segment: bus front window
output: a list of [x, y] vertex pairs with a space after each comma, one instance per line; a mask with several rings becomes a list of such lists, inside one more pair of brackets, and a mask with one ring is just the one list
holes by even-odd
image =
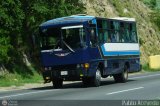
[[60, 49], [64, 50], [71, 49], [75, 49], [84, 47], [86, 44], [86, 40], [85, 40], [86, 38], [85, 33], [83, 28], [84, 27], [80, 25], [78, 26], [70, 26], [58, 28], [54, 28], [42, 29], [44, 30], [40, 31], [41, 37], [41, 47], [43, 50], [56, 49]]
[[62, 28], [62, 33], [63, 39], [66, 43], [67, 44], [73, 49], [75, 49], [83, 47], [86, 45], [85, 40], [86, 42], [85, 38], [86, 40], [85, 33], [83, 27], [84, 26], [79, 25], [81, 26], [74, 26], [62, 27], [61, 30]]
[[60, 40], [61, 34], [60, 33], [60, 29], [58, 28], [48, 28], [50, 29], [45, 29], [41, 31], [40, 32], [41, 37], [41, 41], [40, 45], [42, 50], [56, 49], [54, 48], [56, 48], [58, 43]]

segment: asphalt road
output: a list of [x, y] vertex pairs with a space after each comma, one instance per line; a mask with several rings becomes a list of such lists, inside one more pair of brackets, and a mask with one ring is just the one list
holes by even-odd
[[[45, 104], [50, 102], [51, 104], [56, 103], [55, 105], [70, 105], [71, 102], [73, 106], [81, 103], [83, 104], [92, 103], [92, 106], [96, 105], [99, 103], [103, 103], [100, 105], [105, 104], [102, 102], [106, 102], [106, 100], [109, 102], [110, 106], [112, 105], [112, 102], [116, 102], [121, 103], [123, 99], [124, 100], [158, 100], [160, 101], [160, 72], [155, 72], [153, 73], [144, 73], [140, 74], [130, 75], [129, 78], [128, 82], [124, 83], [115, 83], [113, 79], [114, 78], [111, 78], [103, 79], [102, 84], [100, 87], [86, 87], [88, 88], [83, 87], [82, 83], [80, 82], [73, 83], [69, 84], [65, 84], [63, 88], [61, 89], [53, 89], [52, 86], [37, 88], [22, 90], [10, 91], [6, 91], [4, 92], [0, 91], [0, 100], [10, 100], [11, 103], [17, 105], [15, 104], [19, 104], [23, 103], [23, 105], [28, 106], [32, 103], [32, 105], [38, 103], [41, 105], [49, 106], [49, 104]], [[120, 101], [112, 101], [114, 100], [122, 100]], [[158, 106], [160, 105], [160, 102], [159, 102]], [[85, 101], [85, 103], [83, 102], [81, 101]]]

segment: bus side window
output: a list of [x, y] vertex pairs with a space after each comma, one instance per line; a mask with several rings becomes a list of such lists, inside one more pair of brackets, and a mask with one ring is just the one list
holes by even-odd
[[124, 27], [124, 23], [122, 22], [120, 22], [120, 30], [119, 28], [120, 36], [120, 42], [124, 43], [122, 42], [124, 42], [125, 31]]
[[107, 28], [108, 30], [108, 25], [107, 20], [103, 20], [102, 22], [103, 34], [103, 42], [106, 42], [108, 37], [108, 32]]
[[109, 35], [110, 38], [110, 42], [116, 42], [115, 32], [115, 28], [114, 23], [113, 21], [110, 21], [110, 31], [109, 29], [110, 33], [109, 32], [110, 36]]
[[136, 26], [135, 23], [130, 23], [130, 35], [131, 41], [132, 43], [136, 43], [137, 41], [137, 34], [135, 28], [136, 30]]
[[124, 38], [125, 42], [125, 43], [129, 43], [130, 42], [130, 38], [129, 27], [129, 23], [125, 23], [125, 40]]
[[117, 42], [119, 43], [119, 37], [120, 39], [119, 35], [120, 37], [119, 30], [119, 22], [117, 21], [114, 22], [114, 26], [115, 30], [114, 28], [115, 32], [114, 34], [116, 41]]
[[111, 43], [111, 35], [109, 34], [107, 39], [107, 43]]
[[104, 40], [103, 29], [98, 29], [98, 34], [99, 42], [100, 44], [104, 42]]
[[120, 39], [119, 28], [119, 22], [117, 21], [110, 21], [110, 31], [109, 29], [110, 34], [111, 42], [116, 43], [120, 41], [119, 37]]
[[97, 22], [98, 36], [99, 44], [104, 44], [102, 43], [106, 42], [108, 36], [107, 25], [107, 20], [102, 19], [98, 19]]
[[98, 18], [97, 23], [98, 35], [99, 43], [103, 43], [104, 38], [103, 37], [102, 22], [102, 21], [103, 20], [99, 19]]

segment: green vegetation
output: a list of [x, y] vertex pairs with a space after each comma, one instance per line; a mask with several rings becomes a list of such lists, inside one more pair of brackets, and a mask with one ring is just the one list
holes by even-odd
[[[160, 6], [159, 8], [160, 4], [159, 5], [160, 2], [157, 2], [160, 0], [143, 0], [144, 4], [149, 7], [152, 11], [150, 13], [150, 17], [151, 23], [152, 21], [154, 25], [155, 24], [158, 28], [160, 31]], [[143, 70], [151, 72], [160, 71], [160, 69], [153, 69], [149, 67], [149, 63], [144, 63], [146, 64], [143, 64], [142, 68]], [[160, 53], [158, 53], [156, 54], [160, 54]], [[158, 36], [160, 36], [159, 34]], [[153, 51], [154, 53], [154, 50]]]
[[21, 74], [16, 73], [12, 74], [14, 73], [7, 74], [0, 77], [0, 86], [6, 87], [9, 86], [13, 85], [17, 86], [21, 86], [25, 84], [26, 83], [42, 83], [43, 81], [42, 76], [41, 76], [35, 71], [34, 70], [33, 75], [28, 76], [27, 78], [20, 75]]
[[119, 16], [122, 17], [131, 17], [132, 16], [131, 13], [128, 12], [128, 9], [130, 8], [124, 8], [129, 6], [129, 2], [124, 2], [123, 5], [121, 1], [113, 0], [109, 0], [115, 8], [118, 13]]
[[42, 77], [33, 67], [34, 66], [20, 66], [16, 65], [13, 70], [14, 71], [9, 73], [9, 72], [0, 73], [2, 74], [0, 77], [0, 86], [8, 86], [12, 85], [19, 86], [24, 85], [24, 83], [38, 83], [43, 82]]
[[150, 17], [153, 23], [154, 22], [159, 28], [160, 30], [160, 1], [158, 0], [143, 0], [143, 1], [147, 6], [153, 10], [150, 15]]
[[157, 9], [155, 10], [151, 13], [152, 21], [153, 22], [159, 27], [159, 31], [160, 29], [160, 9]]
[[0, 54], [0, 86], [8, 86], [13, 84], [16, 85], [20, 85], [24, 83], [38, 82], [42, 79], [38, 72], [40, 69], [39, 61], [40, 63], [38, 52], [39, 54], [38, 47], [39, 46], [34, 46], [32, 39], [32, 35], [36, 35], [36, 31], [38, 30], [38, 26], [43, 22], [54, 18], [71, 15], [75, 14], [84, 13], [83, 10], [85, 9], [82, 3], [78, 0], [0, 0]]
[[156, 7], [156, 0], [143, 0], [144, 4], [146, 4], [149, 8], [153, 8], [152, 9]]

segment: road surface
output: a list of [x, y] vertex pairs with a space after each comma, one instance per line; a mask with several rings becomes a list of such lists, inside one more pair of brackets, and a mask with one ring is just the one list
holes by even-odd
[[[59, 105], [70, 105], [71, 102], [73, 106], [74, 105], [78, 105], [83, 104], [92, 103], [92, 106], [99, 104], [97, 103], [109, 102], [111, 106], [113, 101], [114, 102], [122, 103], [122, 100], [157, 100], [159, 101], [158, 106], [160, 105], [160, 72], [155, 72], [153, 73], [146, 73], [130, 75], [129, 78], [128, 82], [124, 83], [115, 83], [113, 79], [114, 78], [111, 78], [103, 79], [102, 84], [100, 87], [83, 87], [82, 83], [80, 82], [73, 83], [69, 84], [65, 84], [63, 88], [61, 89], [53, 89], [52, 86], [43, 87], [30, 89], [11, 91], [0, 91], [0, 100], [5, 100], [9, 101], [13, 104], [20, 104], [26, 106], [32, 105], [30, 103], [35, 106], [38, 102], [41, 105], [49, 106], [51, 105], [45, 103], [48, 103], [55, 104], [52, 106]], [[81, 101], [86, 101], [84, 102]]]

